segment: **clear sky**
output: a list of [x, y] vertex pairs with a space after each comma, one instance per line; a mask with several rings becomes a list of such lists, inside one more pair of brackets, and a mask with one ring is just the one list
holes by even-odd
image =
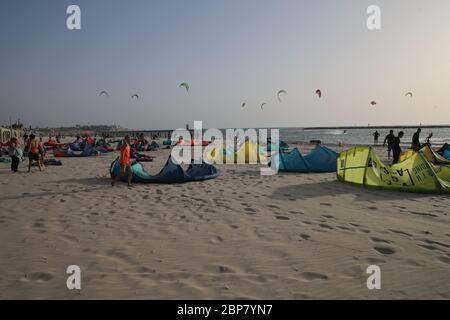
[[[388, 124], [450, 124], [450, 0], [335, 0], [126, 0], [39, 0], [1, 0], [0, 5], [0, 124], [19, 118], [28, 125], [51, 126], [82, 124], [117, 124], [134, 129], [160, 129], [181, 127], [196, 120], [203, 120], [206, 127], [263, 127]], [[81, 7], [82, 30], [70, 32], [66, 27], [66, 7], [74, 3]], [[366, 26], [366, 8], [374, 3], [381, 7], [382, 30], [370, 32]], [[182, 82], [188, 82], [191, 88], [188, 94], [177, 86]], [[276, 92], [281, 89], [286, 90], [282, 103], [277, 101]], [[313, 94], [318, 87], [324, 92], [321, 100]], [[100, 90], [107, 90], [111, 97], [99, 97]], [[133, 93], [139, 93], [140, 101], [130, 99]], [[409, 90], [414, 93], [413, 99], [404, 96]], [[372, 100], [378, 101], [377, 107], [369, 107]], [[267, 103], [263, 111], [259, 108], [263, 102]]]

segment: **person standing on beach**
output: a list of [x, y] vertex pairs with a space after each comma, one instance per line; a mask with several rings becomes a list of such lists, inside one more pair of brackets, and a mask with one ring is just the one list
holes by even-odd
[[420, 147], [420, 136], [421, 130], [419, 127], [416, 132], [414, 134], [412, 138], [412, 142], [411, 149], [415, 150], [416, 152]]
[[34, 138], [36, 138], [34, 134], [30, 134], [26, 148], [26, 149], [28, 153], [29, 163], [28, 169], [28, 173], [32, 171], [31, 170], [32, 162], [34, 161], [38, 162], [39, 170], [42, 171], [42, 167], [40, 159], [39, 143], [40, 142]]
[[29, 136], [26, 134], [24, 134], [23, 139], [23, 145], [25, 148], [23, 151], [24, 151], [24, 157], [27, 157], [28, 155], [26, 148], [27, 145], [28, 145]]
[[378, 145], [378, 140], [380, 133], [379, 135], [378, 131], [376, 131], [373, 133], [374, 139], [374, 145]]
[[393, 160], [392, 164], [395, 164], [399, 162], [400, 155], [402, 151], [400, 146], [401, 140], [402, 136], [403, 138], [404, 132], [402, 131], [401, 130], [398, 134], [398, 136], [394, 138], [393, 149], [392, 147], [393, 155]]
[[124, 139], [120, 148], [120, 159], [119, 157], [120, 170], [118, 174], [115, 178], [112, 178], [111, 185], [114, 186], [117, 180], [121, 178], [127, 171], [128, 175], [128, 186], [131, 186], [132, 175], [131, 160], [131, 155], [130, 138], [127, 134]]
[[11, 171], [14, 173], [18, 172], [18, 168], [19, 164], [22, 159], [23, 155], [23, 153], [19, 146], [17, 138], [13, 137], [12, 137], [9, 143], [9, 145], [8, 152], [11, 158]]
[[43, 141], [42, 143], [42, 139], [40, 139], [39, 144], [39, 150], [40, 160], [42, 167], [44, 167], [44, 163], [46, 152], [46, 151]]
[[388, 160], [390, 160], [390, 155], [393, 148], [394, 143], [395, 141], [395, 137], [393, 129], [392, 131], [391, 129], [388, 135], [387, 134], [384, 140], [383, 146], [387, 146], [386, 145], [387, 142], [388, 154]]

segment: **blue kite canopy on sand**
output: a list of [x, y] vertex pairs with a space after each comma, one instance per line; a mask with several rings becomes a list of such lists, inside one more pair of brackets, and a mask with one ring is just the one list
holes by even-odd
[[450, 160], [450, 144], [445, 143], [442, 148], [437, 152], [442, 155], [445, 159]]
[[[151, 175], [143, 168], [142, 164], [135, 160], [133, 160], [131, 165], [133, 174], [132, 179], [132, 183], [180, 183], [206, 180], [215, 178], [219, 176], [217, 169], [213, 166], [205, 163], [201, 164], [190, 164], [186, 171], [178, 164], [173, 161], [170, 156], [165, 165], [159, 173], [155, 175]], [[116, 177], [119, 174], [120, 166], [118, 162], [119, 158], [116, 158], [112, 163], [110, 167], [110, 174], [112, 178]], [[121, 181], [127, 181], [127, 173], [121, 177]]]
[[297, 148], [295, 148], [289, 151], [283, 151], [276, 155], [279, 160], [279, 171], [284, 172], [299, 172], [303, 173], [314, 172], [336, 172], [336, 165], [337, 153], [334, 151], [320, 145], [317, 145], [307, 156], [303, 156]]

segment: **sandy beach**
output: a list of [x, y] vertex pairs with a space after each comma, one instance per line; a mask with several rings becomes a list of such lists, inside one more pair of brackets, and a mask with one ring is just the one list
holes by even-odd
[[[260, 176], [259, 165], [217, 165], [221, 175], [213, 180], [172, 185], [150, 184], [136, 184], [129, 188], [122, 182], [111, 188], [109, 176], [109, 167], [117, 152], [100, 157], [80, 158], [64, 158], [62, 167], [47, 167], [44, 172], [25, 173], [27, 162], [21, 164], [19, 174], [12, 175], [7, 164], [0, 164], [0, 299], [300, 299], [450, 299], [450, 197], [446, 195], [424, 195], [369, 189], [344, 184], [337, 181], [335, 173], [317, 174], [280, 174], [273, 176]], [[79, 265], [82, 275], [82, 290], [69, 291], [66, 286], [68, 265]], [[381, 268], [382, 290], [367, 290], [367, 266], [376, 264]], [[157, 173], [168, 158], [169, 149], [147, 153], [156, 156], [154, 162], [143, 164], [150, 173]], [[385, 149], [377, 148], [378, 154], [386, 156]], [[301, 145], [302, 153], [312, 147]], [[331, 147], [341, 152], [346, 147]]]

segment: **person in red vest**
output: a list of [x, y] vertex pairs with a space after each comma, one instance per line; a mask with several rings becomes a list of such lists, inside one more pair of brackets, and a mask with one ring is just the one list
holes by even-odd
[[119, 160], [120, 168], [119, 174], [116, 177], [112, 178], [111, 185], [114, 186], [117, 180], [119, 180], [127, 171], [128, 175], [128, 186], [131, 186], [132, 175], [131, 160], [131, 153], [130, 138], [127, 134], [127, 136], [125, 136], [124, 140], [120, 148], [120, 156]]

